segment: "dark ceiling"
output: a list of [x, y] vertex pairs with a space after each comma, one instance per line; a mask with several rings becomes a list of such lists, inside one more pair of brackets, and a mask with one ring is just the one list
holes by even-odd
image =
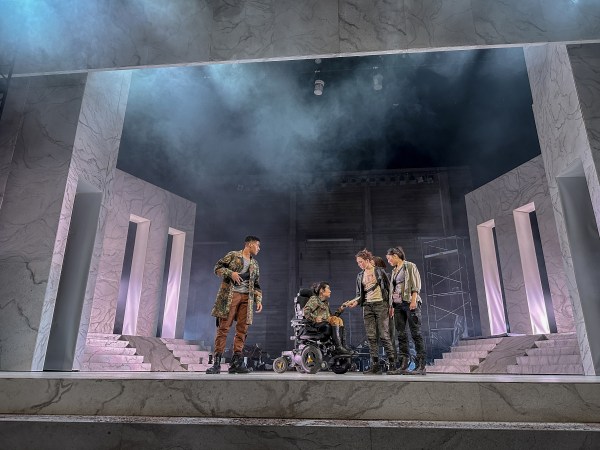
[[[325, 59], [318, 63], [314, 60], [303, 60], [139, 70], [133, 75], [118, 163], [119, 168], [152, 183], [193, 200], [205, 180], [222, 175], [258, 175], [274, 178], [288, 178], [297, 173], [327, 173], [354, 170], [368, 170], [469, 165], [475, 186], [488, 182], [540, 153], [531, 106], [532, 101], [522, 49], [511, 48]], [[312, 94], [316, 78], [326, 81], [322, 97]], [[381, 90], [373, 90], [373, 75], [383, 75]]]

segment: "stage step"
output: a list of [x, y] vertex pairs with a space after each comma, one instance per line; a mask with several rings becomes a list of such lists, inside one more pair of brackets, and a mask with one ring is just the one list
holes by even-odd
[[160, 338], [160, 341], [165, 344], [182, 345], [192, 345], [196, 347], [206, 351], [210, 351], [210, 347], [206, 346], [205, 341], [199, 341], [189, 340], [177, 338]]
[[173, 350], [172, 353], [176, 358], [187, 357], [208, 357], [208, 352], [201, 350], [184, 350], [186, 351], [178, 350]]
[[451, 348], [451, 352], [455, 353], [459, 353], [477, 351], [483, 351], [488, 352], [494, 349], [497, 344], [495, 343], [481, 343], [477, 345], [457, 346]]
[[554, 340], [559, 339], [557, 340], [573, 339], [577, 340], [577, 336], [576, 333], [555, 333], [551, 334], [546, 334], [542, 335], [547, 339], [550, 340]]
[[119, 347], [123, 348], [127, 347], [129, 343], [127, 341], [107, 339], [92, 339], [88, 338], [86, 341], [86, 346], [99, 347]]
[[504, 338], [502, 337], [496, 337], [492, 338], [472, 339], [461, 340], [459, 341], [458, 346], [458, 347], [469, 346], [476, 346], [482, 344], [482, 343], [487, 344], [497, 344]]
[[569, 338], [562, 340], [557, 339], [545, 340], [540, 340], [535, 343], [536, 347], [540, 348], [555, 347], [571, 347], [575, 346], [578, 347], [577, 339]]
[[535, 342], [534, 348], [526, 350], [525, 354], [516, 358], [516, 364], [507, 367], [507, 373], [516, 374], [583, 374], [584, 372], [577, 340], [572, 332], [563, 334], [553, 334], [543, 335], [541, 339]]
[[579, 355], [555, 355], [533, 356], [529, 356], [525, 356], [517, 357], [517, 365], [567, 365], [572, 364], [576, 365], [581, 363], [581, 359]]
[[[179, 362], [184, 369], [191, 372], [203, 372], [213, 364], [208, 364], [210, 349], [206, 348], [203, 341], [197, 342], [181, 339], [168, 339], [162, 338], [161, 340], [171, 353], [175, 359]], [[225, 367], [222, 363], [221, 368]]]
[[143, 356], [137, 355], [119, 355], [97, 354], [91, 354], [89, 358], [86, 358], [86, 362], [95, 363], [107, 363], [122, 364], [139, 363], [143, 363]]
[[132, 355], [136, 354], [136, 349], [132, 347], [122, 347], [100, 346], [86, 346], [84, 353], [86, 355], [98, 354], [117, 355]]
[[551, 347], [538, 347], [526, 350], [527, 355], [532, 356], [558, 355], [579, 355], [580, 353], [579, 347], [573, 346], [562, 347], [560, 346], [555, 346]]
[[490, 353], [504, 338], [494, 337], [489, 338], [466, 340], [460, 341], [458, 345], [451, 348], [450, 351], [443, 354], [441, 359], [436, 359], [433, 365], [427, 367], [427, 373], [471, 373], [477, 369], [481, 362], [485, 360]]
[[[93, 374], [45, 372], [28, 374], [0, 373], [0, 448], [47, 450], [72, 449], [179, 449], [203, 448], [225, 450], [246, 449], [378, 449], [391, 448], [414, 449], [490, 449], [567, 450], [600, 448], [600, 384], [597, 377], [569, 376], [544, 377], [507, 375], [495, 376], [486, 375], [368, 376], [351, 372], [341, 375], [326, 371], [315, 374], [256, 372], [246, 375], [228, 375], [225, 370], [219, 375], [180, 373], [131, 373]], [[338, 406], [323, 407], [324, 401]]]
[[[191, 364], [181, 364], [185, 367], [186, 367], [189, 372], [205, 372], [207, 368], [212, 367], [212, 364], [204, 363], [195, 363]], [[227, 363], [222, 363], [221, 366], [221, 372], [226, 374], [229, 368], [229, 364]]]
[[86, 338], [86, 346], [81, 361], [81, 371], [94, 371], [103, 372], [126, 371], [151, 371], [151, 363], [144, 363], [144, 357], [136, 354], [136, 348], [132, 346], [128, 340], [126, 340], [120, 335], [97, 333], [89, 333]]
[[96, 333], [88, 333], [86, 337], [87, 339], [106, 340], [119, 340], [122, 336], [118, 334]]
[[198, 352], [198, 354], [196, 355], [190, 356], [186, 356], [178, 357], [179, 361], [183, 364], [206, 363], [204, 364], [208, 363], [209, 356], [209, 352]]
[[461, 360], [458, 360], [453, 364], [446, 363], [440, 364], [436, 362], [442, 360], [434, 360], [436, 361], [435, 365], [427, 366], [427, 373], [472, 373], [477, 366], [478, 365], [470, 365], [458, 364]]
[[542, 375], [584, 375], [584, 370], [582, 364], [575, 365], [575, 364], [561, 365], [515, 365], [507, 367], [507, 373], [512, 374], [516, 374], [531, 375], [535, 374]]
[[[485, 358], [476, 357], [454, 358], [444, 358], [442, 359], [435, 359], [436, 363], [453, 365], [459, 364], [463, 364], [472, 366], [476, 366], [480, 364], [480, 362]], [[446, 357], [446, 354], [442, 355]]]
[[501, 373], [522, 374], [582, 374], [583, 370], [577, 340], [572, 332], [564, 334], [528, 335], [498, 337], [492, 338], [461, 341], [448, 352], [444, 353], [441, 359], [436, 359], [433, 365], [427, 368], [429, 373], [478, 373], [497, 374]]
[[454, 351], [443, 353], [443, 359], [459, 359], [478, 358], [482, 359], [486, 357], [489, 353], [489, 351], [484, 351], [481, 350], [477, 351], [466, 351], [458, 352]]
[[82, 371], [107, 372], [131, 371], [138, 372], [142, 371], [147, 372], [151, 371], [151, 363], [116, 363], [112, 362], [108, 363], [84, 362], [81, 367], [82, 367]]
[[170, 350], [178, 350], [182, 351], [189, 350], [194, 350], [194, 351], [199, 349], [199, 346], [195, 344], [185, 344], [169, 343], [165, 343], [166, 347]]

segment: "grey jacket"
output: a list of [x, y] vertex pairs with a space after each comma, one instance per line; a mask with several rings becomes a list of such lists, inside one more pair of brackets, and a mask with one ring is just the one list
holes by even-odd
[[[417, 291], [417, 302], [423, 302], [420, 296], [421, 284], [421, 280], [419, 272], [415, 264], [408, 261], [404, 261], [405, 272], [404, 289], [403, 301], [410, 302], [411, 293]], [[392, 284], [399, 270], [394, 267], [390, 279]], [[389, 292], [390, 294], [390, 304], [393, 304], [392, 295], [394, 290], [393, 285]]]

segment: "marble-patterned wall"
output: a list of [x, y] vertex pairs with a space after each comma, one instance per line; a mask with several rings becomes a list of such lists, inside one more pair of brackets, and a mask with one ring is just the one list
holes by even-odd
[[195, 204], [123, 172], [117, 170], [114, 186], [114, 195], [109, 214], [98, 274], [89, 329], [90, 332], [112, 333], [114, 325], [130, 217], [132, 214], [150, 221], [150, 227], [141, 292], [141, 297], [136, 325], [136, 336], [155, 336], [158, 322], [160, 300], [169, 227], [185, 232], [185, 244], [181, 286], [177, 316], [176, 337], [182, 337], [187, 303], [195, 221]]
[[94, 189], [103, 194], [94, 248], [79, 328], [74, 367], [78, 369], [78, 362], [85, 349], [85, 342], [89, 325], [92, 303], [107, 216], [112, 207], [111, 200], [114, 194], [114, 186], [117, 160], [132, 72], [126, 71], [92, 73], [88, 75], [75, 141], [61, 218], [62, 228], [56, 236], [65, 240], [68, 233], [68, 222], [62, 218], [70, 216], [73, 201], [78, 181], [84, 181]]
[[547, 184], [542, 157], [539, 156], [465, 196], [466, 202], [478, 297], [483, 335], [489, 334], [489, 324], [477, 229], [477, 225], [493, 219], [495, 223], [499, 257], [511, 332], [531, 334], [532, 329], [525, 285], [519, 250], [513, 211], [530, 203], [534, 202], [554, 311], [558, 332], [574, 332], [573, 314], [568, 291], [566, 276], [563, 268], [554, 214]]
[[600, 185], [598, 181], [600, 172], [600, 44], [588, 44], [586, 45], [568, 45], [567, 49], [573, 73], [579, 100], [590, 148], [591, 160], [594, 164], [595, 170], [590, 168], [586, 175], [589, 179], [588, 185], [597, 224], [600, 224], [600, 194], [599, 189]]
[[[9, 96], [20, 100], [16, 106], [5, 109], [4, 116], [19, 129], [15, 136], [14, 127], [2, 128], [9, 134], [1, 137], [2, 151], [13, 152], [0, 212], [0, 346], [0, 370], [42, 370], [53, 314], [74, 198], [79, 181], [85, 182], [88, 188], [106, 194], [115, 168], [131, 73], [124, 71], [14, 79]], [[88, 312], [95, 278], [95, 270], [106, 207], [103, 203], [83, 308], [82, 322]]]
[[[590, 146], [589, 134], [594, 134], [597, 127], [592, 111], [598, 112], [598, 75], [587, 78], [583, 67], [588, 61], [593, 67], [593, 61], [584, 54], [589, 50], [594, 51], [598, 47], [585, 49], [577, 48], [572, 49], [573, 56], [571, 60], [566, 44], [548, 44], [541, 46], [533, 46], [525, 48], [525, 56], [533, 98], [533, 107], [548, 184], [556, 221], [561, 252], [561, 258], [567, 278], [568, 287], [573, 307], [574, 317], [585, 374], [593, 374], [597, 373], [585, 323], [580, 297], [576, 283], [571, 250], [567, 236], [563, 210], [560, 200], [557, 178], [578, 163], [582, 164], [590, 192], [598, 224], [600, 201], [600, 190], [598, 182], [597, 155]], [[578, 76], [573, 75], [576, 67]], [[581, 105], [591, 105], [591, 109]], [[587, 127], [589, 123], [590, 129], [589, 133]]]
[[116, 1], [112, 0], [66, 1], [40, 0], [35, 5], [19, 0], [5, 0], [0, 21], [0, 41], [17, 52], [17, 73], [46, 73], [50, 72], [264, 59], [295, 58], [423, 49], [438, 49], [600, 39], [600, 3], [595, 0], [419, 0], [348, 0], [330, 1], [308, 0], [180, 0], [168, 2], [156, 0]]
[[25, 85], [21, 82], [14, 80], [16, 84], [6, 98], [4, 113], [0, 122], [0, 209], [2, 206], [5, 190], [17, 140], [24, 117], [24, 109], [27, 103], [27, 96], [28, 90]]

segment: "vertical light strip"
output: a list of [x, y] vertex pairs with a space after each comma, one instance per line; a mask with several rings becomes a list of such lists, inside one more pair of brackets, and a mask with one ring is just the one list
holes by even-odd
[[130, 277], [128, 287], [122, 334], [127, 335], [135, 335], [137, 328], [137, 321], [142, 290], [147, 247], [151, 221], [131, 214], [130, 221], [138, 223], [131, 266]]
[[530, 318], [532, 327], [532, 333], [539, 334], [550, 333], [550, 329], [541, 280], [531, 226], [531, 222], [529, 214], [535, 210], [534, 203], [530, 203], [513, 211], [520, 257], [525, 285]]
[[172, 237], [172, 241], [171, 256], [169, 264], [168, 279], [166, 293], [165, 305], [161, 336], [167, 338], [175, 338], [180, 291], [183, 268], [183, 261], [185, 242], [185, 233], [169, 227], [169, 233]]
[[477, 230], [481, 256], [484, 283], [491, 335], [499, 335], [507, 332], [501, 284], [500, 280], [494, 241], [493, 231], [495, 224], [494, 219], [477, 226]]

